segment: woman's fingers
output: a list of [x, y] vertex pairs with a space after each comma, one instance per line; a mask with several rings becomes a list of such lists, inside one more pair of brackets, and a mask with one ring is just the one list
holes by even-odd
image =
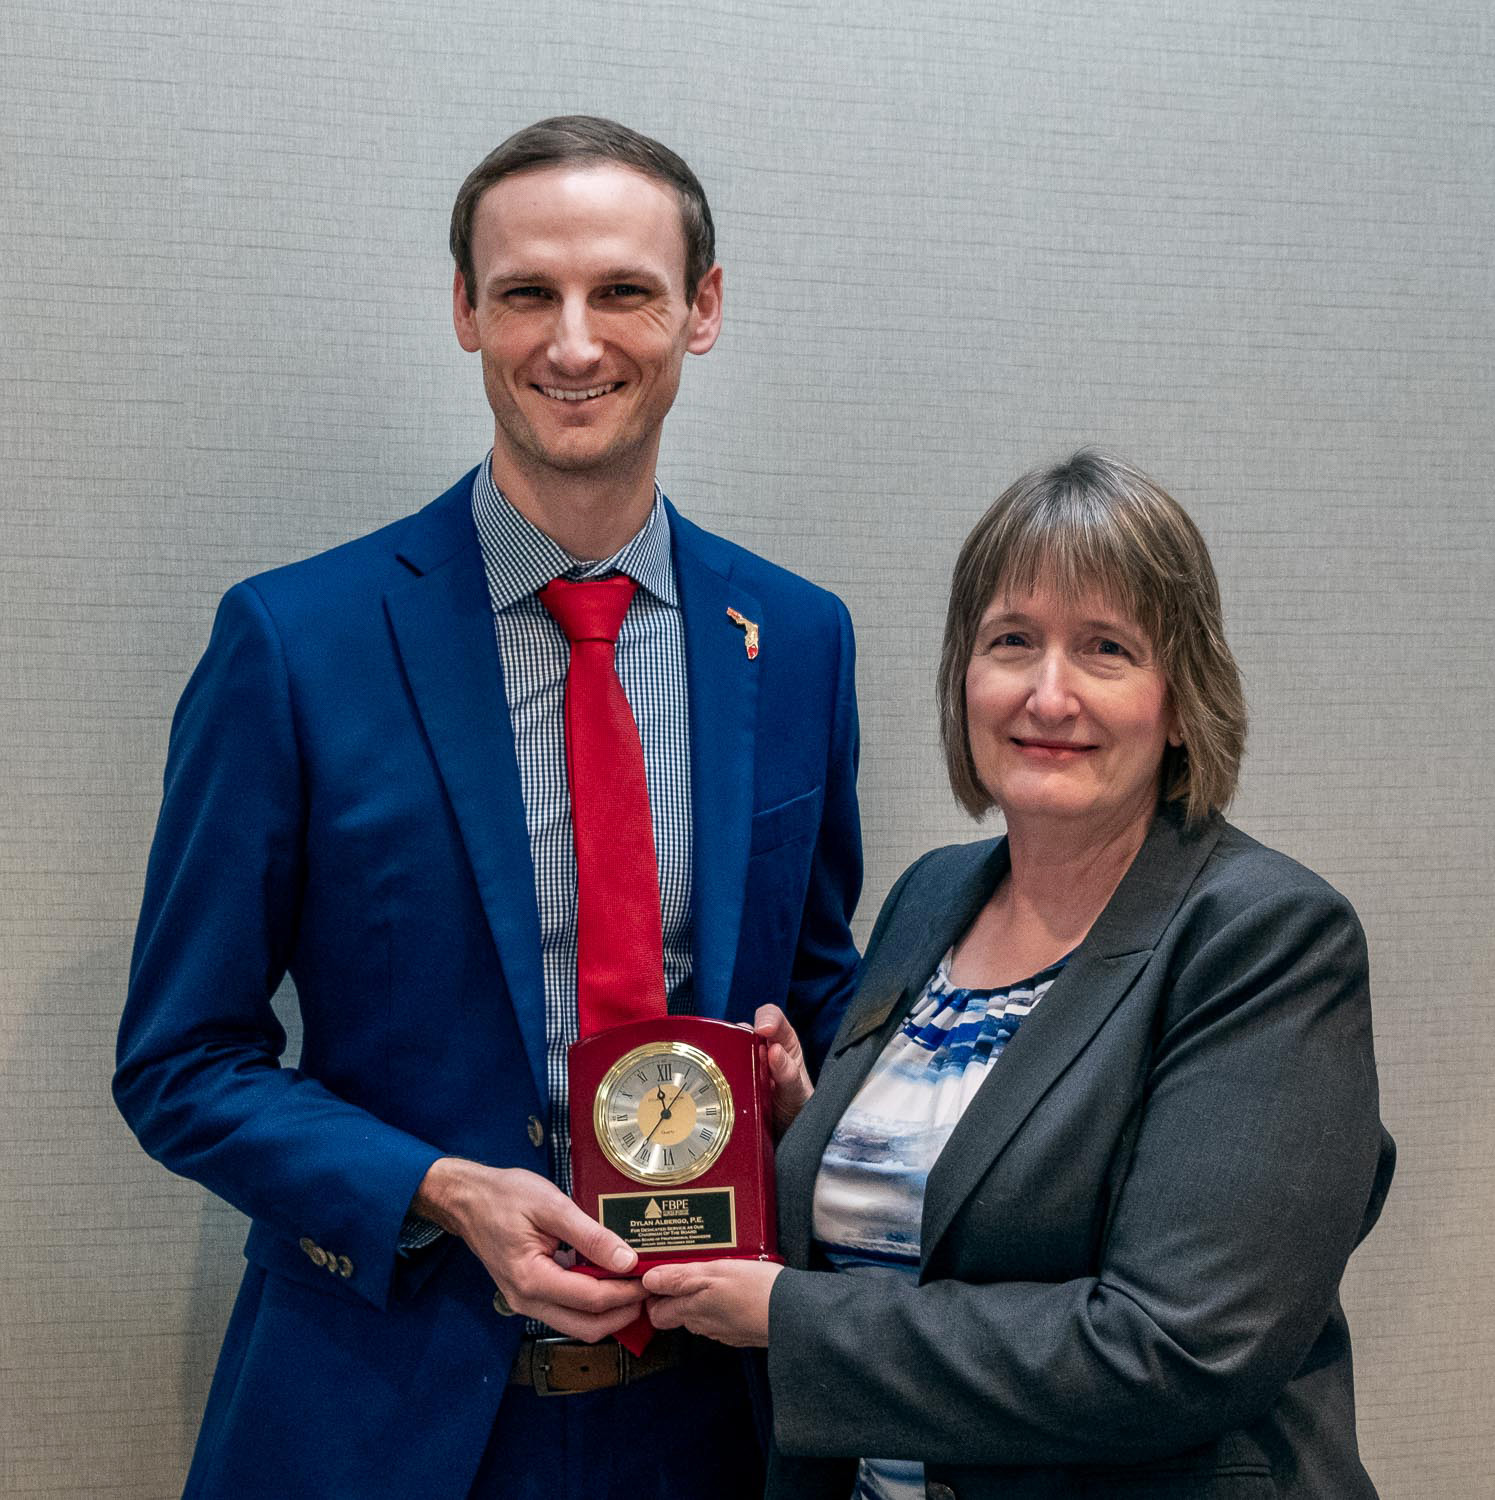
[[782, 1010], [777, 1005], [762, 1005], [755, 1012], [754, 1031], [768, 1043], [767, 1059], [773, 1086], [773, 1123], [775, 1135], [780, 1137], [796, 1117], [814, 1091], [804, 1060], [802, 1048], [796, 1033]]
[[768, 1313], [771, 1288], [782, 1266], [754, 1261], [725, 1260], [721, 1261], [653, 1268], [644, 1278], [648, 1315], [657, 1328], [686, 1327], [692, 1331], [734, 1346], [765, 1346], [768, 1339]]
[[776, 1043], [798, 1056], [801, 1050], [796, 1033], [784, 1012], [777, 1005], [765, 1004], [757, 1008], [754, 1019], [754, 1031], [771, 1043]]

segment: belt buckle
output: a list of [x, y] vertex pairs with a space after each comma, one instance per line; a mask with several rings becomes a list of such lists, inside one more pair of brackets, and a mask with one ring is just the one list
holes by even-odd
[[[538, 1397], [560, 1397], [588, 1393], [580, 1389], [555, 1389], [549, 1384], [550, 1363], [549, 1350], [557, 1346], [574, 1345], [577, 1341], [561, 1336], [550, 1336], [534, 1338], [531, 1354], [531, 1373], [533, 1388]], [[620, 1386], [627, 1383], [626, 1353], [622, 1345], [614, 1341], [614, 1347], [617, 1363], [617, 1378], [615, 1384]], [[600, 1357], [602, 1350], [599, 1345], [596, 1350]]]

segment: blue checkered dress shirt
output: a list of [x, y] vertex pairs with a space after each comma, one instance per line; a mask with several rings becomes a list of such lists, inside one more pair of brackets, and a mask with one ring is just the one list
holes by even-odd
[[690, 794], [690, 746], [684, 629], [671, 557], [669, 521], [657, 486], [654, 506], [643, 528], [610, 559], [580, 563], [514, 509], [494, 485], [486, 460], [473, 483], [473, 512], [485, 566], [514, 739], [533, 862], [545, 985], [551, 1160], [556, 1182], [569, 1192], [570, 1172], [565, 1049], [577, 1039], [576, 940], [576, 869], [565, 753], [563, 707], [570, 645], [535, 594], [555, 577], [582, 579], [621, 571], [640, 585], [620, 627], [615, 656], [618, 675], [640, 730], [660, 882], [666, 991], [671, 1013], [691, 1013], [691, 950], [692, 814]]

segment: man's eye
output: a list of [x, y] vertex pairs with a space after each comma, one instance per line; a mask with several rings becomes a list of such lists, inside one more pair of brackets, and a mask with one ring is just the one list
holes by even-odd
[[542, 299], [548, 296], [546, 289], [535, 286], [519, 286], [508, 289], [504, 294], [506, 299], [521, 300]]
[[646, 289], [634, 284], [620, 283], [607, 287], [607, 295], [612, 298], [619, 299], [637, 298], [646, 295]]

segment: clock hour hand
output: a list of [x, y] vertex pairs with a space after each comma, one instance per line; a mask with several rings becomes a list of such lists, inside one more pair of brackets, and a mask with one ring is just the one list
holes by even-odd
[[648, 1144], [659, 1127], [663, 1122], [671, 1117], [669, 1106], [676, 1102], [685, 1089], [688, 1080], [684, 1080], [666, 1105], [662, 1087], [656, 1091], [656, 1096], [659, 1100], [661, 1105], [661, 1114], [655, 1125], [644, 1138], [644, 1144]]

